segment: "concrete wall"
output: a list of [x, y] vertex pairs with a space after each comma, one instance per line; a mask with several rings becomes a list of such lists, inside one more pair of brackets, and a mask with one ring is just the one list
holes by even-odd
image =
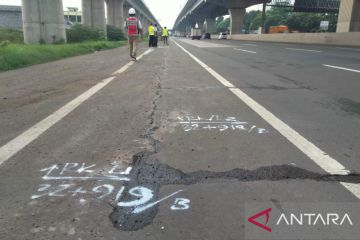
[[0, 6], [0, 27], [23, 28], [22, 27], [22, 14], [21, 7], [13, 6]]
[[260, 35], [252, 34], [242, 34], [229, 36], [228, 38], [234, 40], [240, 40], [261, 41], [289, 43], [312, 44], [340, 45], [347, 46], [360, 46], [360, 32], [348, 32], [346, 33], [300, 33], [278, 34], [258, 34]]

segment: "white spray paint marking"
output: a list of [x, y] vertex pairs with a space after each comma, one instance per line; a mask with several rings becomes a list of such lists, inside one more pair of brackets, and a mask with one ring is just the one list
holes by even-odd
[[[251, 98], [244, 92], [237, 88], [230, 88], [229, 90], [232, 92], [241, 100], [266, 121], [272, 126], [282, 135], [290, 142], [306, 155], [325, 171], [330, 174], [336, 175], [347, 175], [351, 172], [346, 169], [343, 165], [313, 144], [296, 131], [289, 126], [261, 105]], [[360, 199], [360, 184], [355, 184], [341, 183], [342, 185], [359, 199]], [[175, 41], [173, 41], [176, 45], [202, 66], [207, 66], [207, 65], [200, 60]], [[207, 71], [211, 74], [216, 71], [212, 70], [213, 71]], [[225, 79], [222, 78], [221, 80], [217, 79], [221, 82]], [[207, 67], [206, 70], [210, 69]], [[227, 80], [224, 81], [228, 82]]]
[[[0, 165], [1, 165], [32, 142], [49, 129], [65, 117], [83, 103], [113, 81], [116, 77], [111, 77], [101, 81], [97, 84], [91, 88], [50, 115], [21, 134], [0, 148]], [[122, 68], [113, 74], [113, 75], [121, 73], [127, 70], [134, 62], [130, 62]], [[137, 58], [140, 59], [153, 51], [153, 49], [150, 49]]]
[[317, 50], [304, 49], [294, 48], [284, 48], [288, 50], [299, 51], [314, 52], [320, 53], [323, 51]]
[[145, 204], [146, 203], [152, 199], [154, 195], [153, 191], [147, 188], [143, 187], [135, 187], [129, 190], [129, 194], [137, 198], [136, 199], [136, 200], [128, 202], [119, 202], [116, 204], [120, 207], [134, 207]]
[[169, 198], [183, 191], [184, 190], [180, 190], [178, 191], [177, 191], [163, 198], [161, 198], [161, 199], [154, 202], [150, 203], [146, 205], [136, 207], [133, 211], [134, 214], [137, 214], [142, 212], [158, 204], [163, 201], [164, 201]]
[[241, 51], [249, 53], [255, 54], [258, 52], [252, 51], [251, 51], [243, 49], [238, 48], [234, 48], [234, 50], [239, 51]]
[[189, 204], [190, 202], [190, 200], [189, 199], [181, 198], [176, 198], [174, 203], [175, 204], [171, 206], [171, 210], [186, 210], [190, 208]]
[[[95, 170], [96, 164], [87, 165], [84, 163], [81, 164], [77, 163], [67, 163], [61, 168], [59, 164], [55, 164], [47, 168], [41, 169], [40, 172], [44, 172], [46, 174], [41, 179], [47, 183], [42, 183], [37, 190], [37, 194], [32, 195], [30, 199], [35, 199], [43, 197], [81, 197], [88, 194], [101, 194], [96, 199], [102, 199], [111, 195], [115, 190], [114, 185], [105, 183], [100, 185], [97, 185], [90, 190], [85, 189], [80, 185], [74, 182], [79, 181], [112, 182], [116, 182], [116, 186], [120, 182], [131, 181], [128, 176], [133, 168], [130, 166], [124, 169], [122, 164], [117, 164], [115, 161], [107, 171], [102, 168], [102, 172], [107, 172], [104, 174], [94, 174], [94, 172], [100, 172], [100, 170]], [[115, 199], [117, 202], [121, 195], [124, 191], [124, 187], [121, 187], [119, 191], [116, 194]], [[57, 184], [58, 181], [62, 184]], [[49, 181], [53, 183], [48, 184]]]
[[323, 64], [323, 66], [336, 69], [348, 71], [359, 73], [360, 73], [360, 70], [353, 69], [347, 68], [336, 66]]
[[249, 133], [254, 132], [254, 133], [263, 134], [270, 132], [263, 128], [259, 128], [255, 125], [252, 125], [247, 122], [241, 120], [236, 117], [228, 117], [222, 118], [217, 115], [211, 115], [211, 118], [203, 118], [199, 116], [196, 117], [192, 116], [178, 117], [179, 123], [182, 125], [185, 132], [193, 131], [198, 130], [219, 130], [219, 132], [230, 131], [234, 131], [238, 130], [245, 131]]
[[[129, 181], [131, 180], [123, 175], [129, 175], [132, 169], [132, 166], [127, 167], [125, 171], [117, 171], [120, 165], [116, 165], [108, 171], [108, 175], [94, 176], [95, 175], [84, 176], [83, 174], [93, 173], [95, 171], [88, 168], [93, 168], [97, 166], [94, 164], [87, 167], [84, 162], [80, 167], [79, 163], [66, 163], [61, 169], [57, 175], [55, 171], [60, 170], [58, 163], [47, 168], [42, 169], [39, 171], [47, 173], [41, 178], [44, 180], [94, 180], [103, 181], [107, 180], [116, 181]], [[69, 174], [72, 176], [64, 176], [64, 174]]]
[[[125, 207], [134, 208], [132, 212], [132, 213], [137, 214], [142, 212], [150, 208], [151, 208], [160, 203], [183, 191], [184, 190], [179, 190], [171, 194], [156, 201], [149, 203], [153, 198], [155, 193], [151, 190], [147, 188], [139, 186], [140, 187], [135, 187], [129, 190], [129, 194], [135, 197], [137, 199], [129, 202], [119, 202], [118, 201], [117, 206], [121, 207]], [[178, 205], [176, 209], [177, 210], [187, 210], [189, 207], [190, 200], [188, 199], [182, 199], [182, 201], [176, 200], [175, 201], [174, 205]]]
[[[116, 187], [120, 181], [130, 181], [130, 178], [122, 176], [125, 175], [129, 175], [132, 169], [131, 165], [125, 169], [120, 168], [121, 165], [114, 162], [112, 168], [107, 170], [101, 169], [107, 173], [104, 175], [94, 175], [94, 172], [100, 172], [95, 169], [96, 164], [87, 165], [84, 163], [66, 163], [62, 168], [59, 164], [55, 164], [47, 168], [41, 169], [40, 172], [44, 172], [45, 174], [42, 178], [46, 183], [41, 183], [36, 193], [31, 196], [32, 201], [33, 200], [46, 197], [52, 197], [61, 198], [68, 197], [79, 198], [80, 204], [85, 205], [86, 201], [86, 196], [96, 196], [96, 199], [102, 200], [115, 195], [113, 198], [118, 207], [133, 208], [132, 213], [136, 214], [144, 211], [177, 194], [183, 190], [180, 190], [169, 195], [161, 199], [150, 202], [154, 197], [154, 193], [151, 189], [139, 186], [130, 189], [128, 193], [136, 199], [128, 202], [119, 202], [125, 191], [125, 186], [121, 186], [117, 191]], [[174, 202], [175, 210], [185, 210], [189, 208], [190, 200], [183, 199], [182, 201], [178, 200]], [[76, 183], [76, 181], [88, 181], [103, 182], [99, 185], [96, 184], [93, 188], [88, 189]], [[113, 182], [117, 182], [114, 185], [106, 182]], [[51, 185], [46, 182], [51, 181]], [[89, 187], [87, 183], [87, 188]]]

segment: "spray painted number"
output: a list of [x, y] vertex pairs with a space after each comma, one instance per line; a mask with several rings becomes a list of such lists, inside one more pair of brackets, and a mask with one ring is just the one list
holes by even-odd
[[189, 209], [189, 205], [190, 201], [189, 199], [181, 198], [176, 198], [174, 203], [171, 207], [172, 210], [185, 210]]
[[137, 198], [136, 199], [136, 200], [128, 202], [119, 202], [117, 205], [121, 207], [134, 207], [145, 204], [146, 203], [152, 199], [154, 195], [152, 191], [150, 189], [142, 187], [136, 187], [129, 190], [129, 194]]
[[[150, 202], [154, 197], [154, 192], [151, 190], [147, 188], [143, 187], [136, 187], [129, 190], [130, 195], [135, 197], [137, 199], [129, 202], [119, 202], [117, 205], [120, 207], [129, 207], [133, 208], [132, 213], [137, 214], [142, 212], [153, 207], [161, 202], [166, 200], [166, 199], [170, 198], [183, 191], [184, 190], [181, 190], [177, 191], [158, 200], [157, 200]], [[170, 207], [173, 210], [184, 210], [189, 209], [189, 205], [190, 201], [189, 199], [180, 198], [176, 198], [174, 205]]]
[[35, 195], [32, 196], [31, 199], [36, 199], [44, 196], [57, 197], [64, 197], [65, 195], [64, 191], [71, 187], [73, 185], [71, 184], [62, 184], [57, 187], [56, 188], [55, 190], [51, 190], [51, 185], [49, 184], [40, 184], [40, 186], [38, 190], [38, 192], [44, 192], [43, 194]]
[[[95, 193], [99, 194], [98, 199], [104, 199], [104, 198], [109, 196], [113, 193], [115, 189], [113, 185], [107, 184], [105, 184], [92, 188], [92, 190], [88, 192], [87, 190], [80, 186], [76, 187], [75, 184], [62, 184], [57, 186], [53, 186], [50, 184], [40, 184], [39, 189], [38, 187], [37, 192], [42, 194], [36, 194], [31, 196], [31, 199], [37, 199], [39, 198], [48, 196], [49, 197], [64, 197], [69, 196], [76, 197], [79, 195], [83, 195], [87, 193]], [[121, 187], [119, 191], [117, 192], [115, 200], [117, 201], [124, 190], [124, 187]]]

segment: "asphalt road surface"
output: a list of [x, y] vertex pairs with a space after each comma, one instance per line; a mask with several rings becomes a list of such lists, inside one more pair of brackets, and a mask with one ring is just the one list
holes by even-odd
[[[126, 47], [30, 67], [0, 74], [0, 240], [29, 239], [72, 239], [79, 240], [102, 239], [200, 240], [243, 239], [358, 239], [360, 221], [357, 216], [350, 216], [351, 220], [336, 226], [313, 225], [304, 230], [303, 225], [283, 229], [275, 220], [274, 212], [308, 211], [332, 205], [327, 211], [334, 212], [351, 208], [353, 214], [360, 209], [360, 49], [324, 46], [228, 41], [195, 41], [184, 39], [173, 39], [169, 45], [154, 49], [140, 48], [140, 60], [134, 63], [129, 61]], [[254, 225], [248, 218], [259, 212], [259, 217]]]

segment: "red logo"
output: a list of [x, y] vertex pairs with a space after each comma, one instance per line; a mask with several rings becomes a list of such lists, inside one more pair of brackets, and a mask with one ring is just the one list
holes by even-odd
[[[272, 208], [268, 208], [270, 209], [265, 210], [254, 215], [249, 218], [248, 217], [248, 222], [249, 222], [269, 232], [272, 232], [272, 229], [270, 227], [266, 226], [268, 223], [270, 217], [270, 213], [272, 210]], [[254, 220], [262, 216], [265, 215], [266, 215], [266, 221], [265, 225]]]

